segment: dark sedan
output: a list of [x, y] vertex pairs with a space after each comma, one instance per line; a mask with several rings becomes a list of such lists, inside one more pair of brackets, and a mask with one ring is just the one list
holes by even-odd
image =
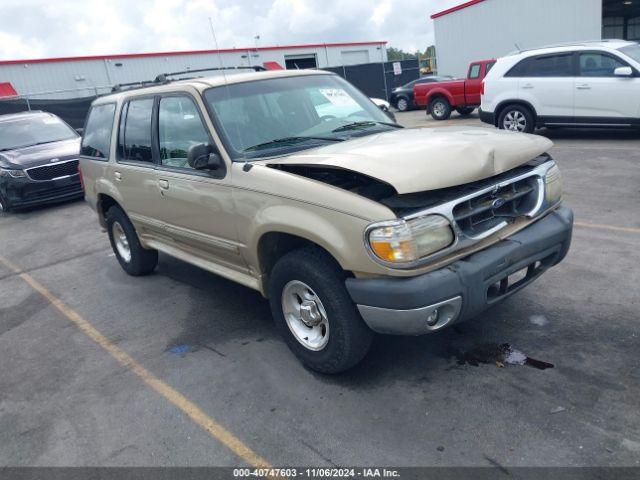
[[6, 211], [16, 208], [66, 200], [83, 196], [83, 191], [78, 170], [78, 161], [80, 137], [72, 128], [55, 115], [38, 111], [4, 115], [0, 115], [0, 211]]
[[415, 108], [413, 89], [414, 85], [421, 83], [429, 83], [449, 80], [453, 77], [445, 76], [425, 76], [410, 82], [400, 87], [395, 88], [389, 98], [390, 103], [399, 111], [406, 111]]

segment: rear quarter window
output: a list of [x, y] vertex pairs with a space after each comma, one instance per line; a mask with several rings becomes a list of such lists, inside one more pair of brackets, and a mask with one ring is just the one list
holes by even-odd
[[115, 104], [105, 104], [93, 106], [89, 112], [83, 135], [80, 154], [84, 156], [107, 160], [109, 157], [113, 124], [115, 113]]
[[570, 77], [574, 76], [573, 67], [573, 53], [561, 53], [563, 54], [546, 55], [527, 58], [521, 61], [512, 68], [505, 76], [508, 77]]

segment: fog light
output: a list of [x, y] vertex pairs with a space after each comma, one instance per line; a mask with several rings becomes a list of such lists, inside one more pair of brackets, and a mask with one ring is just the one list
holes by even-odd
[[436, 308], [428, 315], [426, 321], [428, 326], [433, 326], [438, 322], [439, 314], [439, 310]]

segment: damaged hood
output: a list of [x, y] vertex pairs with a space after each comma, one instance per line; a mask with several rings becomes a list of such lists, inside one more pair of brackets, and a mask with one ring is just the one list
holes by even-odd
[[507, 171], [528, 162], [549, 149], [554, 144], [544, 137], [479, 127], [440, 127], [438, 128], [401, 129], [367, 136], [308, 150], [288, 156], [263, 161], [268, 165], [299, 165], [346, 169], [361, 173], [392, 185], [399, 194], [404, 194], [450, 187], [481, 180]]

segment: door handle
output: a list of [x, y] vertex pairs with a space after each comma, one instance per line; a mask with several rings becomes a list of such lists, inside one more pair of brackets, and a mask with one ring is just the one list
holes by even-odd
[[114, 171], [114, 177], [116, 181], [121, 181], [122, 179], [122, 175], [121, 173], [116, 171], [115, 173]]
[[532, 89], [535, 87], [531, 84], [526, 84], [521, 87], [524, 89]]
[[159, 181], [158, 179], [158, 184], [161, 189], [165, 190], [169, 189], [169, 183], [167, 180], [161, 179]]
[[589, 90], [591, 89], [590, 85], [586, 84], [582, 85], [580, 85], [576, 87], [578, 90]]

